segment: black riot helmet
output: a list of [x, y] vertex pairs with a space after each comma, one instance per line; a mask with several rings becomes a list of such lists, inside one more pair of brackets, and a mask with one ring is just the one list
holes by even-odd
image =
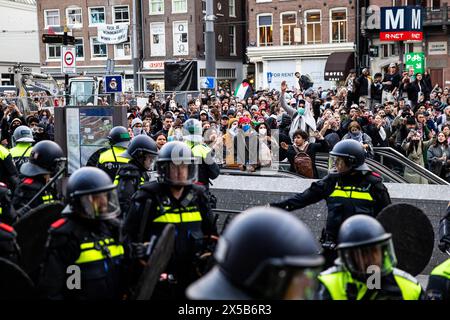
[[257, 207], [239, 214], [231, 223], [219, 240], [215, 253], [215, 257], [218, 263], [211, 271], [188, 288], [187, 295], [190, 299], [237, 300], [256, 299], [312, 299], [317, 285], [316, 279], [321, 269], [324, 259], [319, 253], [319, 246], [313, 235], [307, 226], [293, 215], [277, 208]]
[[355, 215], [345, 220], [341, 226], [338, 235], [338, 244], [337, 248], [341, 262], [346, 269], [357, 279], [364, 280], [375, 271], [371, 269], [374, 265], [379, 268], [382, 275], [389, 274], [396, 265], [397, 260], [395, 254], [392, 241], [392, 234], [386, 233], [379, 221], [372, 217], [367, 215]]
[[82, 167], [74, 172], [70, 177], [67, 184], [67, 197], [74, 213], [79, 215], [84, 218], [94, 220], [108, 220], [117, 217], [120, 213], [120, 207], [115, 185], [113, 183], [110, 177], [103, 170], [93, 167]]
[[340, 157], [344, 159], [349, 167], [353, 170], [358, 171], [370, 171], [369, 167], [365, 163], [365, 152], [363, 147], [361, 143], [357, 141], [350, 139], [346, 139], [339, 142], [335, 145], [330, 153], [330, 159], [333, 164], [336, 157]]
[[125, 148], [127, 148], [129, 144], [131, 139], [130, 135], [128, 131], [125, 127], [121, 126], [117, 126], [112, 128], [109, 134], [108, 139], [111, 145], [113, 146], [117, 146]]
[[139, 135], [134, 137], [131, 142], [126, 151], [119, 156], [126, 158], [132, 159], [139, 165], [143, 167], [144, 169], [149, 170], [152, 166], [155, 159], [158, 154], [158, 151], [156, 143], [152, 138], [146, 135]]
[[190, 185], [197, 180], [198, 164], [198, 159], [194, 157], [190, 148], [185, 143], [178, 141], [167, 142], [160, 150], [157, 162], [157, 168], [158, 178], [160, 182], [171, 186], [178, 186], [178, 187]]
[[43, 140], [34, 145], [30, 152], [29, 162], [23, 164], [20, 169], [20, 173], [24, 175], [29, 177], [33, 177], [38, 175], [49, 174], [53, 174], [63, 165], [65, 160], [63, 151], [60, 146], [56, 143], [52, 141], [48, 140]]

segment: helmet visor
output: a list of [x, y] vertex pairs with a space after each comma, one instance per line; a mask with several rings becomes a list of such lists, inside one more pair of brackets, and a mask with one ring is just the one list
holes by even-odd
[[331, 173], [343, 173], [347, 172], [351, 170], [351, 166], [348, 160], [348, 159], [339, 156], [329, 155], [328, 164], [328, 172]]
[[347, 270], [354, 276], [364, 279], [371, 275], [375, 272], [379, 272], [383, 275], [389, 274], [396, 265], [397, 262], [391, 238], [389, 240], [379, 243], [363, 247], [349, 248], [339, 250], [339, 256]]
[[82, 211], [82, 215], [86, 218], [96, 220], [107, 220], [112, 219], [116, 217], [120, 214], [120, 209], [119, 202], [117, 194], [116, 189], [106, 191], [92, 194], [82, 195], [79, 199]]
[[165, 183], [175, 186], [184, 186], [192, 184], [193, 182], [197, 180], [197, 173], [198, 175], [197, 165], [194, 163], [184, 163], [176, 164], [172, 162], [159, 162], [158, 165], [158, 170], [159, 178]]
[[316, 267], [307, 268], [288, 266], [279, 266], [267, 265], [258, 276], [251, 283], [246, 285], [259, 297], [265, 299], [303, 300], [314, 300], [318, 284], [317, 278], [322, 268]]

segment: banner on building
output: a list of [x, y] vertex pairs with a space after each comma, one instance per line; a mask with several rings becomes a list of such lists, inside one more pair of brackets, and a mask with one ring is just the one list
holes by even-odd
[[128, 40], [128, 23], [119, 23], [117, 24], [112, 24], [108, 25], [108, 24], [98, 26], [98, 33], [97, 38], [98, 42], [106, 44], [117, 44], [125, 42]]
[[412, 67], [414, 70], [414, 74], [418, 73], [422, 73], [423, 74], [425, 70], [425, 56], [423, 52], [413, 52], [409, 53], [405, 53], [405, 71], [409, 71]]
[[403, 6], [401, 7], [382, 7], [380, 13], [380, 41], [405, 41], [410, 40], [415, 41], [419, 41], [423, 40], [422, 6]]

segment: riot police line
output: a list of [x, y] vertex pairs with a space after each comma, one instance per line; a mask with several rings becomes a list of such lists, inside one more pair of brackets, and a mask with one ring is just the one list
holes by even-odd
[[[8, 281], [0, 293], [12, 297], [85, 300], [106, 299], [124, 300], [137, 299], [276, 299], [366, 300], [391, 300], [448, 299], [448, 260], [434, 270], [426, 292], [408, 271], [399, 269], [394, 240], [397, 235], [386, 231], [404, 216], [406, 206], [391, 205], [390, 197], [380, 177], [364, 164], [364, 149], [353, 140], [338, 142], [332, 150], [333, 166], [326, 177], [313, 183], [308, 190], [290, 199], [245, 211], [234, 218], [222, 233], [218, 233], [206, 185], [219, 174], [207, 145], [202, 144], [201, 129], [195, 121], [187, 121], [185, 129], [188, 143], [179, 141], [169, 142], [158, 151], [152, 138], [142, 135], [131, 140], [127, 128], [114, 127], [109, 134], [110, 148], [99, 153], [95, 167], [81, 167], [68, 178], [64, 195], [56, 188], [63, 172], [65, 158], [61, 148], [54, 142], [42, 141], [33, 146], [27, 161], [22, 156], [19, 182], [11, 154], [2, 149], [2, 165], [11, 169], [4, 181], [17, 181], [17, 187], [3, 183], [1, 187], [1, 267]], [[430, 223], [421, 210], [407, 210], [412, 216], [403, 228], [422, 232], [422, 238], [397, 239], [402, 246], [425, 248], [418, 264], [424, 266], [429, 261], [434, 240]], [[315, 203], [323, 198], [327, 201], [329, 213], [320, 246], [307, 226], [287, 212]], [[441, 222], [440, 248], [449, 253], [449, 213]], [[199, 163], [203, 166], [205, 183], [198, 185]], [[157, 179], [149, 178], [148, 171], [156, 166]], [[68, 268], [74, 266], [79, 278], [67, 274]], [[69, 277], [76, 285], [69, 286]], [[368, 271], [374, 265], [375, 274]]]

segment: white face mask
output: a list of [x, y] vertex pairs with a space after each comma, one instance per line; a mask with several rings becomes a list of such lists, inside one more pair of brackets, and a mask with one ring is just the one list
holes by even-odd
[[140, 135], [142, 132], [142, 128], [133, 128], [133, 132], [134, 136]]
[[261, 128], [259, 131], [260, 135], [266, 135], [267, 133], [267, 129]]

